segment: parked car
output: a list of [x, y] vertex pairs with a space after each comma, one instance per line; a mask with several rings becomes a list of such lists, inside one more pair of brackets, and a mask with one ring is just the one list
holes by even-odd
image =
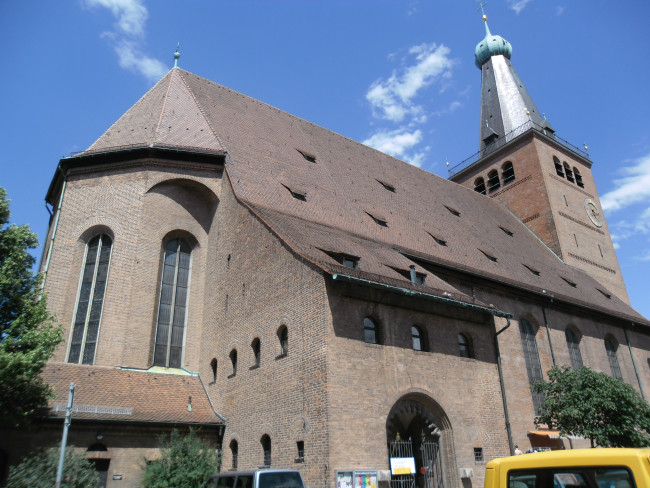
[[485, 488], [650, 488], [650, 448], [639, 449], [627, 448], [597, 448], [533, 453], [495, 459], [486, 464]]
[[246, 471], [236, 471], [220, 473], [212, 476], [206, 485], [206, 488], [304, 488], [304, 484], [300, 472], [296, 470], [288, 469], [269, 469], [271, 468]]

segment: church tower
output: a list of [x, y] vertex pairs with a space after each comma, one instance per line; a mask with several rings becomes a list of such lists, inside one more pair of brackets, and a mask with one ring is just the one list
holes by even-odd
[[629, 299], [606, 221], [602, 212], [598, 194], [591, 170], [592, 163], [587, 152], [558, 137], [549, 122], [541, 115], [510, 61], [512, 50], [510, 43], [500, 36], [491, 34], [487, 22], [487, 16], [483, 14], [486, 36], [475, 49], [475, 63], [482, 73], [481, 112], [478, 153], [450, 169], [450, 180], [500, 201], [519, 218], [551, 249], [564, 261], [589, 273], [603, 285], [602, 293], [606, 296], [613, 293], [629, 304]]

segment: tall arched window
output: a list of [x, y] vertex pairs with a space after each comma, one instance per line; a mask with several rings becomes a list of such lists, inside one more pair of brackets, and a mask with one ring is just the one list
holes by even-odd
[[163, 269], [162, 273], [154, 355], [154, 365], [175, 368], [181, 368], [187, 301], [187, 295], [189, 279], [191, 248], [183, 239], [173, 239], [167, 243], [163, 260]]
[[260, 354], [261, 356], [260, 350], [261, 350], [259, 338], [256, 338], [252, 341], [251, 346], [253, 353], [254, 360], [253, 367], [259, 367], [260, 363]]
[[[530, 322], [527, 319], [523, 318], [519, 320], [519, 325], [524, 356], [529, 382], [531, 386], [535, 383], [543, 380], [543, 376], [535, 336], [535, 330]], [[532, 396], [535, 416], [539, 413], [539, 408], [544, 399], [543, 393], [532, 393]]]
[[271, 466], [271, 440], [268, 435], [264, 434], [260, 441], [262, 446], [263, 452], [263, 460], [264, 466]]
[[288, 352], [288, 330], [286, 326], [283, 325], [279, 328], [277, 333], [280, 345], [280, 356], [282, 357], [287, 356]]
[[608, 337], [609, 338], [605, 338], [604, 342], [613, 377], [618, 378], [622, 378], [622, 376], [617, 356], [617, 344], [612, 338]]
[[554, 156], [553, 155], [553, 159], [556, 172], [557, 175], [563, 178], [565, 177], [563, 167], [558, 158]]
[[508, 161], [503, 164], [502, 169], [502, 177], [503, 183], [504, 185], [515, 180], [515, 174], [512, 162]]
[[579, 168], [574, 167], [573, 170], [573, 171], [575, 178], [576, 183], [579, 187], [584, 188], [584, 184], [582, 178], [582, 177], [578, 169]]
[[112, 246], [112, 239], [108, 236], [104, 234], [95, 237], [88, 242], [78, 298], [68, 358], [68, 362], [72, 363], [93, 364], [95, 355], [107, 278]]
[[580, 342], [575, 332], [570, 328], [565, 329], [565, 335], [570, 357], [571, 367], [574, 371], [576, 371], [583, 367], [583, 363], [580, 351], [579, 342]]
[[500, 183], [499, 174], [497, 170], [493, 170], [488, 173], [488, 191], [491, 193], [495, 191], [500, 188]]
[[462, 333], [458, 333], [458, 339], [459, 353], [461, 357], [470, 358], [474, 357], [471, 346], [471, 342], [468, 336]]
[[232, 469], [236, 471], [238, 464], [238, 443], [235, 439], [231, 440], [231, 441], [229, 446], [231, 451], [232, 463]]
[[480, 177], [475, 180], [474, 185], [474, 191], [475, 191], [482, 194], [486, 194], [486, 190], [484, 178]]
[[574, 182], [573, 173], [569, 165], [565, 162], [563, 162], [564, 171], [566, 176], [566, 179], [571, 182], [573, 183]]
[[413, 325], [411, 328], [412, 344], [412, 348], [417, 351], [426, 351], [427, 349], [426, 339], [425, 335], [423, 331], [419, 326]]
[[215, 358], [213, 358], [210, 363], [213, 375], [213, 383], [216, 383], [217, 378], [218, 364], [217, 359]]
[[365, 342], [375, 344], [379, 344], [379, 331], [377, 326], [374, 320], [369, 317], [365, 317], [363, 321], [364, 331], [364, 338]]

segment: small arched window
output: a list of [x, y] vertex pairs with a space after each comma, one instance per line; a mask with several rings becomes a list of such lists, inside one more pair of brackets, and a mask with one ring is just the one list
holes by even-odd
[[230, 352], [230, 355], [229, 355], [232, 367], [232, 371], [231, 376], [235, 376], [237, 372], [237, 351], [238, 350], [234, 349]]
[[286, 326], [282, 325], [278, 330], [277, 334], [278, 336], [280, 347], [280, 357], [288, 356], [288, 330]]
[[468, 336], [463, 333], [458, 333], [458, 339], [459, 353], [461, 357], [468, 358], [472, 358], [474, 357], [471, 345], [471, 342]]
[[252, 341], [251, 346], [253, 353], [254, 360], [253, 365], [253, 367], [259, 367], [260, 363], [260, 359], [261, 351], [260, 342], [259, 338], [256, 338]]
[[565, 162], [563, 162], [564, 171], [566, 176], [566, 179], [571, 182], [573, 183], [574, 181], [573, 173], [569, 165]]
[[556, 172], [557, 175], [563, 178], [565, 177], [563, 167], [558, 158], [554, 156], [553, 159]]
[[584, 188], [584, 184], [582, 178], [582, 177], [578, 169], [579, 168], [574, 167], [573, 170], [574, 175], [576, 184], [580, 187], [583, 188]]
[[373, 319], [369, 317], [365, 317], [363, 320], [364, 332], [364, 339], [366, 343], [377, 344], [379, 343], [379, 333], [377, 325]]
[[475, 180], [474, 185], [474, 191], [475, 191], [481, 194], [486, 194], [486, 190], [484, 178], [480, 177]]
[[93, 364], [95, 355], [110, 259], [112, 246], [112, 239], [107, 235], [103, 234], [95, 237], [89, 241], [87, 245], [84, 265], [79, 292], [68, 358], [69, 363]]
[[213, 383], [215, 383], [217, 378], [217, 369], [218, 363], [216, 358], [213, 358], [210, 364], [213, 375]]
[[[532, 324], [526, 319], [522, 318], [519, 322], [520, 332], [525, 361], [529, 382], [531, 386], [537, 382], [543, 380], [543, 376], [536, 342], [535, 331]], [[544, 394], [533, 392], [532, 397], [535, 416], [539, 413], [539, 408], [544, 399]]]
[[491, 193], [499, 189], [500, 187], [500, 183], [499, 174], [497, 170], [493, 170], [488, 173], [488, 191]]
[[271, 441], [270, 437], [265, 433], [260, 440], [262, 446], [263, 452], [263, 460], [264, 466], [271, 466], [271, 460], [272, 462], [271, 453]]
[[610, 337], [605, 338], [604, 342], [613, 377], [618, 378], [622, 378], [622, 376], [617, 356], [617, 352], [618, 346], [614, 339]]
[[418, 326], [414, 325], [411, 327], [412, 345], [413, 350], [420, 351], [427, 351], [427, 345], [426, 336], [423, 330]]
[[232, 470], [236, 470], [238, 466], [238, 443], [235, 439], [231, 440], [231, 441], [229, 446], [231, 451], [232, 463]]
[[515, 180], [515, 174], [512, 162], [508, 161], [503, 164], [502, 169], [502, 177], [503, 183], [504, 185], [509, 183]]
[[570, 327], [565, 330], [565, 335], [571, 363], [571, 368], [576, 371], [583, 367], [583, 363], [582, 359], [579, 345], [580, 341], [577, 335]]
[[185, 327], [191, 251], [190, 247], [183, 239], [173, 239], [166, 244], [163, 259], [163, 268], [162, 272], [154, 354], [154, 365], [175, 368], [181, 368]]

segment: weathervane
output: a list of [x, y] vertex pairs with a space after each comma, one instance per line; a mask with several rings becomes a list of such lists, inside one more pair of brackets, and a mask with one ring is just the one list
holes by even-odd
[[178, 67], [178, 59], [180, 58], [180, 54], [179, 49], [180, 44], [178, 41], [176, 50], [174, 54], [174, 68]]

